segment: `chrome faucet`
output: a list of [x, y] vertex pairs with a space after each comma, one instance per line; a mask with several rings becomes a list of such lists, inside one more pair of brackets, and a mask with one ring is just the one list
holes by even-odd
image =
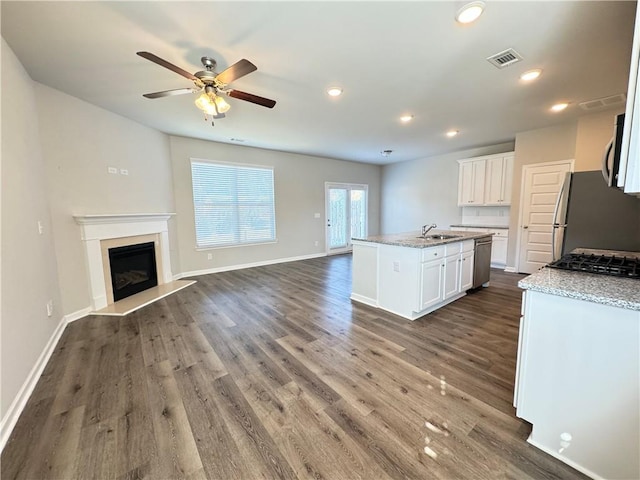
[[432, 229], [437, 227], [437, 226], [435, 223], [430, 225], [423, 225], [422, 228], [422, 236], [425, 237], [428, 232]]

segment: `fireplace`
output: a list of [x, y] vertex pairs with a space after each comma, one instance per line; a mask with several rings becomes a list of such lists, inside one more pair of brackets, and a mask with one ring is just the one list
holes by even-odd
[[113, 300], [117, 301], [158, 285], [155, 251], [155, 247], [154, 242], [148, 242], [139, 244], [110, 248], [108, 250], [111, 278], [111, 283], [113, 291]]
[[167, 222], [173, 214], [169, 213], [153, 213], [149, 214], [115, 214], [75, 215], [74, 219], [81, 227], [81, 237], [85, 247], [92, 311], [100, 311], [117, 302], [111, 274], [110, 250], [122, 247], [136, 246], [142, 244], [153, 243], [156, 274], [157, 287], [173, 283], [169, 250], [168, 226]]

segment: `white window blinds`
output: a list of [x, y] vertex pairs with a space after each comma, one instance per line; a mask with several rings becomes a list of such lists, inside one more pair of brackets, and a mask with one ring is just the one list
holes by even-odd
[[199, 248], [239, 245], [276, 241], [273, 168], [269, 167], [244, 166], [192, 160], [191, 164], [195, 219], [196, 243]]

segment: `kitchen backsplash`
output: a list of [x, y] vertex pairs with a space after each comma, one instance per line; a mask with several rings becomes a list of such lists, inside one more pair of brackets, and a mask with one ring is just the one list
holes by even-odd
[[476, 225], [480, 226], [487, 225], [492, 225], [509, 226], [510, 207], [462, 207], [462, 218], [460, 223], [466, 225]]

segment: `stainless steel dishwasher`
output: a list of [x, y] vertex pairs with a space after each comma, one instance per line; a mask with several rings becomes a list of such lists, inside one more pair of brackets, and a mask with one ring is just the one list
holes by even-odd
[[491, 250], [492, 246], [492, 237], [490, 236], [475, 239], [473, 288], [477, 288], [484, 284], [488, 285], [490, 277]]

